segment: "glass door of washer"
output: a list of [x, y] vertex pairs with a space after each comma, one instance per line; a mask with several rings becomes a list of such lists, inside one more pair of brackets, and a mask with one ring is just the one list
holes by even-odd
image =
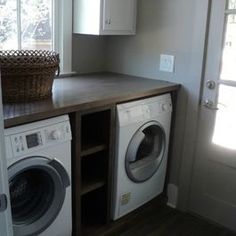
[[37, 235], [45, 230], [55, 219], [59, 213], [64, 202], [66, 191], [66, 189], [70, 184], [69, 176], [63, 166], [57, 160], [53, 160], [43, 157], [30, 157], [17, 162], [8, 168], [9, 184], [12, 216], [14, 235], [21, 236]]

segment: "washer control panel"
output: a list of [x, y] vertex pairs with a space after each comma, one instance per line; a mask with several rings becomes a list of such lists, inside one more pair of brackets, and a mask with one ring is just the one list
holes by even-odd
[[[19, 127], [11, 128], [6, 130], [5, 134], [6, 148], [9, 152], [10, 147], [13, 156], [21, 156], [33, 151], [38, 150], [44, 148], [48, 146], [57, 145], [68, 140], [71, 140], [71, 132], [69, 120], [62, 120], [64, 121], [52, 124], [41, 127], [37, 127], [44, 122], [37, 122], [22, 126], [24, 128]], [[14, 132], [16, 128], [20, 132]], [[49, 120], [57, 119], [53, 118]], [[35, 127], [33, 130], [32, 127]]]

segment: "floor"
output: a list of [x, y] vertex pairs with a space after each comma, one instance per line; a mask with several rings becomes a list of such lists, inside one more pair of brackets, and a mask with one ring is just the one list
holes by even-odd
[[185, 213], [180, 212], [169, 207], [164, 204], [158, 206], [154, 211], [150, 205], [146, 206], [145, 213], [139, 218], [138, 211], [131, 223], [130, 221], [129, 226], [122, 227], [105, 235], [114, 236], [236, 236], [236, 233], [232, 232], [231, 231], [214, 224], [212, 224], [204, 220]]

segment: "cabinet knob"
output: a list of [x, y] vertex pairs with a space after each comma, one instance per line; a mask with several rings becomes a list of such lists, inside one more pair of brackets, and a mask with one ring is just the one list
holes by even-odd
[[111, 23], [111, 19], [109, 18], [110, 19], [106, 19], [105, 22], [106, 24], [110, 25]]

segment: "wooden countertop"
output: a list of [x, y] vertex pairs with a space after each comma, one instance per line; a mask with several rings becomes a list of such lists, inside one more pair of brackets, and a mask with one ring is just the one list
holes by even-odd
[[81, 110], [99, 107], [123, 102], [149, 96], [160, 94], [177, 90], [180, 86], [180, 85], [163, 81], [112, 73], [96, 73], [92, 74], [88, 74], [64, 78], [58, 78], [54, 80], [53, 89], [53, 94], [52, 98], [36, 102], [12, 104], [4, 104], [3, 108], [4, 112], [4, 123], [6, 128], [47, 118]]

